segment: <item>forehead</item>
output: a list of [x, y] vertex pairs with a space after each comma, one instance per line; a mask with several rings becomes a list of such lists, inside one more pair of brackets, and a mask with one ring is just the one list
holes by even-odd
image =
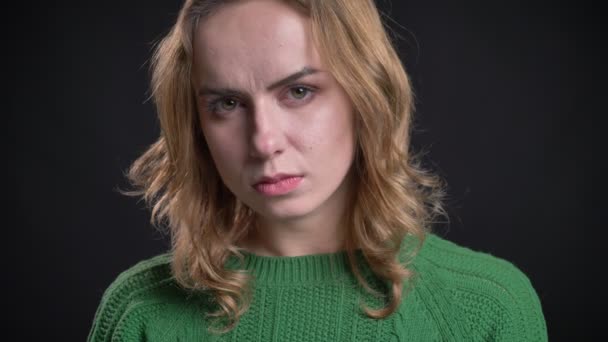
[[305, 66], [321, 69], [321, 61], [312, 40], [310, 29], [310, 19], [282, 1], [264, 0], [250, 0], [231, 3], [222, 6], [217, 12], [201, 21], [195, 31], [193, 44], [194, 50], [194, 69], [195, 77], [204, 77], [206, 81], [258, 83], [294, 72]]

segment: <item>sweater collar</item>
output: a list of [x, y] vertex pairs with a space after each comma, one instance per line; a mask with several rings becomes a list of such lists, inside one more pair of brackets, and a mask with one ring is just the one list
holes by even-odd
[[[355, 281], [356, 279], [350, 267], [346, 250], [334, 253], [315, 254], [291, 257], [285, 256], [260, 256], [244, 250], [240, 250], [243, 257], [242, 262], [237, 256], [231, 256], [226, 263], [226, 268], [234, 270], [242, 270], [253, 276], [256, 284], [281, 285], [294, 285], [306, 283], [337, 282], [345, 280]], [[355, 256], [362, 275], [367, 278], [373, 275], [360, 249], [356, 249]], [[407, 253], [417, 240], [412, 235], [403, 241], [400, 259], [404, 258]]]
[[[231, 256], [227, 263], [227, 268], [244, 270], [249, 274], [253, 275], [257, 284], [292, 285], [306, 283], [335, 282], [354, 277], [350, 269], [348, 262], [348, 257], [346, 251], [342, 251], [334, 253], [316, 254], [291, 257], [283, 256], [260, 256], [247, 251], [241, 251], [243, 257], [242, 262], [235, 256]], [[362, 262], [362, 255], [360, 250], [356, 250], [354, 255]]]

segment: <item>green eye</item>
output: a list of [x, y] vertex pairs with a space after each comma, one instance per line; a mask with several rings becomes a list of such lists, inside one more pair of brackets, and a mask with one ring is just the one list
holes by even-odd
[[307, 96], [308, 90], [308, 89], [304, 87], [297, 87], [290, 89], [291, 94], [294, 98], [298, 99], [302, 99]]
[[236, 101], [233, 99], [223, 99], [219, 104], [222, 110], [230, 110], [234, 109], [237, 105], [237, 101]]

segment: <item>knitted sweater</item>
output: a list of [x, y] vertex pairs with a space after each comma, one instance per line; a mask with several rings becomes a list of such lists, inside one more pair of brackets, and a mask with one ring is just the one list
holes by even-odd
[[[411, 281], [411, 290], [406, 293], [397, 311], [383, 320], [370, 318], [363, 313], [360, 304], [378, 309], [384, 302], [360, 287], [349, 268], [345, 252], [291, 257], [269, 257], [245, 253], [244, 267], [255, 276], [251, 306], [234, 329], [225, 334], [214, 334], [208, 331], [209, 319], [205, 317], [213, 302], [207, 294], [187, 292], [179, 287], [171, 275], [170, 266], [171, 254], [164, 254], [141, 262], [119, 275], [105, 292], [99, 306], [88, 338], [90, 342], [115, 341], [389, 341], [547, 341], [546, 327], [539, 299], [528, 278], [511, 263], [490, 255], [459, 246], [430, 233], [410, 266], [417, 274]], [[358, 253], [362, 271], [372, 286], [379, 290], [387, 287], [386, 283], [375, 278]], [[235, 263], [228, 262], [227, 267], [234, 267]]]

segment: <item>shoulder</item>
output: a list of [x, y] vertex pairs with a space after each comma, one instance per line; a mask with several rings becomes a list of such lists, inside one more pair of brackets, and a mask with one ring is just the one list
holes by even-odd
[[502, 340], [518, 340], [543, 341], [547, 339], [545, 322], [538, 296], [528, 277], [517, 267], [509, 261], [453, 243], [434, 234], [428, 234], [413, 264], [417, 275], [416, 286], [422, 289], [416, 293], [429, 303], [434, 302], [441, 311], [444, 317], [448, 317], [459, 326], [452, 328], [456, 331], [460, 331], [465, 337], [494, 338]]
[[193, 304], [186, 291], [179, 287], [172, 275], [171, 268], [171, 254], [162, 254], [140, 262], [121, 273], [106, 289], [98, 306], [88, 338], [90, 342], [117, 340], [123, 341], [140, 340], [152, 334], [158, 337], [168, 331], [178, 318], [183, 315], [188, 303]]
[[506, 260], [481, 251], [476, 251], [464, 246], [459, 245], [446, 239], [434, 234], [428, 234], [416, 259], [417, 265], [423, 265], [427, 270], [431, 269], [444, 275], [461, 281], [472, 280], [480, 281], [491, 287], [497, 287], [509, 293], [513, 291], [531, 290], [532, 288], [529, 278], [516, 266], [512, 263]]

